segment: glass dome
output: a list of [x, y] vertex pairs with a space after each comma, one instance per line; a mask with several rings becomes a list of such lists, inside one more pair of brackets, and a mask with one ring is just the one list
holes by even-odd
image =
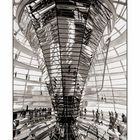
[[[97, 55], [96, 61], [93, 68], [91, 69], [90, 74], [86, 86], [85, 95], [84, 99], [89, 101], [98, 101], [96, 102], [100, 107], [100, 100], [102, 96], [105, 96], [108, 101], [112, 106], [115, 109], [119, 108], [120, 104], [126, 111], [126, 106], [127, 86], [126, 82], [127, 76], [126, 70], [127, 66], [126, 59], [127, 52], [126, 45], [126, 15], [127, 9], [126, 4], [126, 0], [122, 0], [120, 1], [113, 1], [114, 6], [116, 10], [117, 17], [115, 21], [115, 26], [111, 34], [111, 42], [109, 48], [105, 71], [102, 73], [103, 68], [103, 63], [105, 59], [104, 53], [99, 51]], [[15, 0], [14, 3], [14, 61], [14, 110], [22, 108], [27, 105], [34, 108], [36, 106], [46, 106], [46, 102], [51, 107], [50, 99], [48, 93], [47, 88], [44, 81], [45, 81], [47, 71], [44, 64], [43, 56], [41, 50], [37, 53], [31, 48], [26, 38], [22, 33], [17, 23], [16, 16], [16, 11], [20, 0]], [[97, 93], [96, 92], [99, 87], [103, 89]], [[106, 37], [106, 33], [104, 33], [104, 38]], [[104, 79], [101, 78], [103, 73]], [[96, 94], [93, 95], [94, 91]]]
[[[114, 13], [110, 17], [110, 23], [105, 29], [99, 41], [99, 45], [96, 51], [94, 58], [91, 63], [88, 75], [86, 79], [82, 96], [82, 100], [80, 103], [80, 109], [87, 111], [89, 116], [93, 113], [93, 110], [103, 111], [107, 117], [110, 112], [118, 113], [120, 120], [122, 114], [127, 116], [127, 42], [127, 0], [103, 0], [104, 6], [108, 5], [113, 8], [113, 10], [110, 8]], [[41, 2], [42, 5], [42, 0], [28, 0], [31, 2], [24, 10], [25, 13], [21, 15], [20, 10], [22, 11], [21, 4], [26, 5], [27, 3], [22, 0], [14, 0], [13, 5], [14, 34], [13, 37], [14, 43], [14, 47], [13, 51], [14, 55], [13, 60], [14, 67], [13, 74], [14, 83], [13, 100], [14, 105], [13, 106], [14, 112], [20, 111], [24, 109], [28, 106], [32, 110], [36, 108], [53, 108], [49, 91], [47, 87], [48, 82], [51, 78], [48, 71], [46, 62], [46, 58], [44, 56], [42, 47], [36, 48], [38, 42], [36, 40], [32, 33], [29, 33], [32, 25], [37, 16], [41, 15], [40, 13], [45, 11], [45, 13], [49, 8], [52, 9], [53, 5], [47, 7], [46, 11], [41, 7], [42, 12], [35, 11], [35, 16], [34, 14], [30, 15], [28, 12], [28, 8], [32, 11], [32, 6], [36, 5]], [[73, 6], [69, 7], [63, 4], [64, 0], [58, 0], [60, 5], [59, 4], [61, 11], [57, 10], [58, 14], [62, 14], [67, 18], [64, 22], [76, 30], [76, 27], [72, 21], [70, 21], [67, 15]], [[83, 0], [83, 5], [77, 0], [76, 1], [79, 4], [75, 5], [81, 10], [80, 13], [86, 17], [83, 13], [88, 9], [85, 8], [87, 3]], [[85, 126], [80, 126], [81, 121], [83, 125], [88, 123], [88, 119], [82, 119], [78, 117], [77, 122], [79, 126], [83, 128], [83, 130]], [[77, 130], [83, 140], [84, 136], [90, 139], [88, 135], [91, 125], [89, 124], [87, 131], [87, 135], [82, 136], [83, 134], [78, 130]], [[30, 20], [26, 14], [26, 11], [31, 17], [29, 18], [33, 19], [33, 23], [28, 24]], [[74, 20], [76, 21], [79, 13], [72, 11], [75, 15]], [[75, 0], [66, 0], [72, 6]], [[40, 24], [43, 28], [42, 20], [39, 20]], [[102, 135], [106, 137], [106, 134], [103, 130]], [[67, 8], [66, 13], [61, 9]], [[85, 50], [90, 51], [87, 45]], [[64, 20], [61, 21], [59, 16], [57, 23]], [[98, 20], [99, 16], [95, 16], [96, 20]], [[20, 19], [16, 16], [20, 14]], [[61, 74], [63, 72], [61, 66]], [[66, 37], [63, 34], [62, 38]], [[20, 20], [24, 22], [19, 23]], [[74, 33], [76, 37], [76, 31]], [[109, 5], [110, 3], [114, 5]], [[25, 33], [25, 28], [27, 29]], [[47, 1], [48, 3], [51, 1]], [[126, 123], [125, 128], [126, 130]], [[54, 22], [55, 25], [55, 19]]]

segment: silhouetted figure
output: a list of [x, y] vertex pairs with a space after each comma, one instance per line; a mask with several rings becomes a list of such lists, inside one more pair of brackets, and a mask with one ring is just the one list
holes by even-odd
[[120, 125], [117, 125], [117, 130], [120, 134], [121, 133], [120, 129]]
[[109, 118], [111, 116], [111, 112], [109, 110]]
[[124, 119], [124, 123], [127, 123], [127, 116], [125, 116]]
[[17, 72], [15, 72], [15, 79], [17, 76]]
[[28, 111], [28, 104], [26, 107], [26, 111]]
[[92, 119], [94, 122], [95, 114], [94, 115], [95, 111], [93, 109], [92, 111], [93, 119]]
[[95, 122], [99, 123], [99, 117], [100, 115], [98, 109], [96, 111], [96, 118]]
[[115, 110], [115, 118], [117, 121], [118, 117], [118, 114]]
[[122, 116], [122, 122], [124, 122], [124, 116], [125, 116], [122, 112], [121, 118]]
[[30, 111], [30, 119], [33, 119], [33, 111]]
[[85, 107], [84, 111], [85, 115], [84, 120], [86, 117], [87, 109]]
[[111, 110], [111, 114], [113, 118], [114, 116], [114, 114]]
[[109, 120], [110, 118], [109, 129], [112, 129], [114, 132], [114, 128], [116, 120], [114, 116], [113, 117], [112, 113], [110, 117]]
[[104, 97], [104, 101], [106, 102], [106, 97]]
[[102, 102], [104, 100], [102, 95], [101, 100]]
[[112, 129], [112, 115], [110, 115], [109, 118], [109, 129]]
[[49, 118], [51, 118], [52, 108], [48, 108], [48, 112]]
[[18, 56], [19, 55], [15, 54], [15, 60], [17, 60]]
[[34, 112], [36, 118], [37, 116], [37, 109], [35, 107]]
[[101, 117], [103, 121], [103, 111], [101, 109]]
[[28, 74], [26, 74], [26, 80], [28, 80]]

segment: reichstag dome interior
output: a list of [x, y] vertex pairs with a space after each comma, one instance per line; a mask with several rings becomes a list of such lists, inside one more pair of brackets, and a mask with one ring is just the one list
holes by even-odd
[[13, 38], [14, 42], [13, 55], [13, 126], [13, 140], [127, 140], [127, 43], [127, 0], [13, 0]]

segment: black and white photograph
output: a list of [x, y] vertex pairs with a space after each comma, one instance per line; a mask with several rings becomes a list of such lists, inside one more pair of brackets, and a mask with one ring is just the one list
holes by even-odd
[[12, 13], [13, 31], [12, 35], [13, 43], [12, 59], [13, 67], [12, 77], [13, 81], [13, 89], [12, 94], [13, 98], [12, 115], [12, 139], [15, 140], [128, 140], [127, 135], [127, 123], [128, 118], [127, 109], [128, 105], [127, 66], [127, 46], [127, 0], [13, 0], [12, 5], [13, 11]]

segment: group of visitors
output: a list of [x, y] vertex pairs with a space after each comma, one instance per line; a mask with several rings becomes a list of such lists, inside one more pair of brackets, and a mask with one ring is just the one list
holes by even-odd
[[42, 118], [42, 117], [46, 119], [49, 118], [51, 118], [52, 110], [51, 108], [46, 109], [48, 108], [42, 108], [36, 109], [36, 108], [33, 110], [29, 110], [29, 119], [32, 120], [34, 118]]
[[115, 113], [109, 111], [109, 129], [112, 129], [114, 131], [115, 124], [117, 119], [118, 119], [118, 114], [115, 110]]
[[16, 135], [18, 131], [16, 129], [19, 124], [20, 117], [23, 118], [28, 118], [28, 120], [25, 125], [32, 123], [36, 121], [39, 121], [45, 119], [51, 119], [52, 112], [52, 108], [34, 108], [33, 110], [29, 110], [28, 108], [28, 104], [26, 107], [26, 109], [21, 110], [23, 111], [14, 112], [13, 115], [13, 137], [15, 137], [15, 135]]
[[[108, 115], [106, 114], [105, 113], [106, 117], [104, 117], [104, 114], [102, 110], [100, 112], [97, 108], [96, 112], [93, 108], [92, 113], [92, 118], [93, 116], [92, 121], [95, 121], [95, 123], [103, 124], [103, 120], [109, 115], [109, 128], [112, 129], [114, 128], [114, 125], [116, 121], [118, 118], [118, 114], [115, 110], [115, 112], [109, 111], [109, 114]], [[84, 119], [86, 119], [87, 113], [87, 109], [85, 108], [82, 110], [80, 110], [80, 116], [82, 117], [83, 115]], [[127, 117], [122, 113], [121, 119], [122, 117], [122, 122], [126, 123], [127, 121]]]
[[106, 102], [106, 96], [103, 97], [102, 95], [101, 100], [102, 102]]
[[[120, 134], [120, 138], [125, 132], [126, 135], [126, 130], [124, 126], [123, 127], [123, 123], [127, 123], [127, 118], [125, 114], [123, 112], [122, 115], [119, 116], [118, 112], [109, 111], [108, 113], [104, 113], [101, 109], [100, 112], [97, 108], [97, 110], [92, 110], [92, 121], [96, 122], [95, 123], [100, 125], [101, 123], [103, 126], [103, 121], [104, 121], [108, 122], [108, 117], [109, 119], [109, 125], [108, 130], [113, 131], [115, 134], [116, 132]], [[84, 119], [86, 119], [87, 113], [88, 112], [86, 108], [85, 108], [80, 111], [80, 115], [82, 118], [82, 115]], [[111, 138], [115, 139], [114, 138], [113, 136], [110, 136], [110, 140]], [[98, 128], [97, 130], [97, 138], [98, 136]]]
[[103, 119], [104, 115], [103, 117], [103, 111], [101, 109], [100, 113], [98, 109], [96, 111], [92, 110], [92, 113], [93, 117], [92, 121], [95, 121], [95, 123], [102, 124], [103, 124]]

